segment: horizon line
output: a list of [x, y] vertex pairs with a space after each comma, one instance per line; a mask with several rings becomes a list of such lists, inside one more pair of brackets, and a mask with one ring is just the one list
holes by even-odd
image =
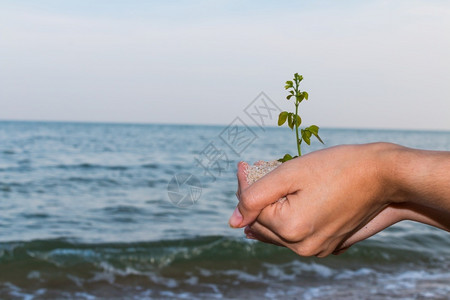
[[[209, 123], [173, 123], [155, 122], [123, 121], [116, 121], [74, 120], [31, 120], [9, 119], [1, 119], [0, 117], [0, 122], [35, 123], [56, 123], [79, 124], [118, 125], [154, 125], [177, 126], [208, 126], [213, 127], [228, 126], [231, 122], [227, 124], [225, 123], [217, 123], [213, 124]], [[414, 128], [390, 128], [382, 127], [378, 128], [374, 127], [350, 127], [328, 126], [321, 126], [320, 129], [331, 130], [364, 130], [401, 131], [407, 131], [440, 132], [450, 132], [450, 129], [445, 129], [439, 128], [434, 129]], [[272, 128], [279, 128], [279, 126], [273, 125], [268, 125], [263, 127]], [[260, 128], [256, 125], [247, 125], [248, 127], [253, 128]]]

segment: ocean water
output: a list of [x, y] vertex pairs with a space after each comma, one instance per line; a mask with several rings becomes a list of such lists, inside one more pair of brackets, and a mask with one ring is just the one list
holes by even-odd
[[[226, 223], [236, 203], [236, 163], [241, 160], [250, 162], [278, 158], [294, 149], [292, 132], [284, 128], [252, 127], [111, 124], [20, 122], [4, 122], [0, 123], [0, 299], [37, 299], [60, 298], [92, 299], [115, 298], [140, 299], [450, 299], [450, 234], [419, 223], [402, 222], [365, 241], [353, 246], [346, 254], [319, 259], [299, 257], [286, 249], [245, 239], [242, 230], [230, 229]], [[387, 141], [422, 149], [450, 150], [450, 132], [321, 129], [321, 136], [327, 145], [313, 144], [309, 151], [344, 143], [359, 143]]]

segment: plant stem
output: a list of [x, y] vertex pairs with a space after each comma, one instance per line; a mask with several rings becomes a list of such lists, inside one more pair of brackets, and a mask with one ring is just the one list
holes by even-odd
[[298, 154], [299, 158], [301, 155], [301, 151], [299, 139], [298, 125], [297, 121], [298, 111], [298, 107], [299, 103], [297, 101], [295, 104], [296, 107], [294, 119], [295, 121], [296, 135], [296, 139]]

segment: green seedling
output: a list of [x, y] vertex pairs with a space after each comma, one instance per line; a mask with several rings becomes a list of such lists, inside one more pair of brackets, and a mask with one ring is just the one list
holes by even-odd
[[[298, 107], [300, 103], [304, 100], [308, 100], [309, 94], [305, 91], [300, 91], [299, 86], [300, 82], [303, 80], [303, 76], [295, 73], [292, 81], [286, 81], [285, 89], [288, 90], [289, 94], [286, 98], [288, 100], [295, 99], [295, 113], [284, 111], [279, 114], [278, 126], [282, 126], [287, 120], [287, 124], [293, 131], [295, 126], [296, 141], [298, 154], [301, 157], [301, 145], [303, 141], [310, 146], [311, 140], [311, 136], [315, 136], [323, 145], [323, 140], [319, 137], [319, 127], [315, 125], [310, 126], [300, 130], [300, 136], [299, 133], [299, 127], [302, 122], [302, 120], [298, 113]], [[290, 154], [286, 154], [283, 158], [279, 159], [280, 162], [284, 162], [297, 157], [297, 156], [291, 156]]]

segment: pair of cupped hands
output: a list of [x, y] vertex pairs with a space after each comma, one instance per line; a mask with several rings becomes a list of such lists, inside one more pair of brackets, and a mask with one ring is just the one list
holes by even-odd
[[[340, 254], [357, 242], [365, 239], [399, 221], [407, 219], [433, 224], [433, 211], [419, 204], [404, 201], [406, 194], [400, 187], [401, 181], [395, 173], [396, 165], [395, 157], [402, 151], [401, 147], [391, 144], [379, 143], [375, 144], [339, 146], [313, 152], [285, 163], [249, 186], [246, 177], [247, 162], [239, 162], [237, 171], [238, 185], [237, 195], [239, 202], [229, 221], [230, 226], [236, 228], [246, 227], [244, 231], [248, 238], [289, 248], [301, 256], [313, 256], [324, 257], [330, 254]], [[284, 197], [284, 201], [276, 201]]]

